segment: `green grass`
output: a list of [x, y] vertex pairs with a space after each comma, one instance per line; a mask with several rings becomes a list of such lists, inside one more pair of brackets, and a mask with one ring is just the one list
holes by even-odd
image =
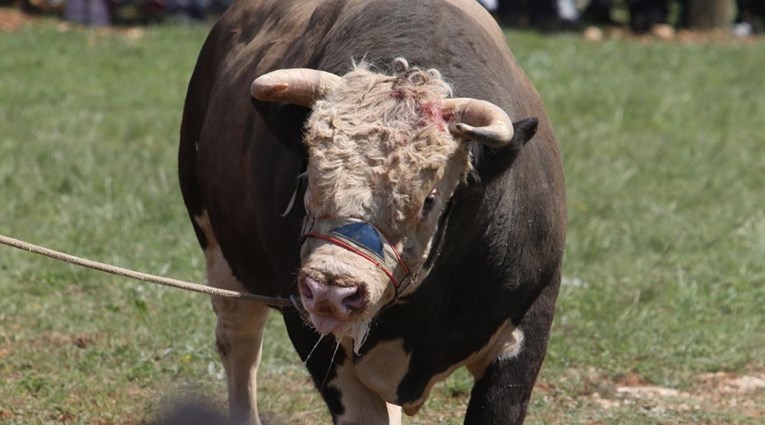
[[[575, 37], [546, 37], [525, 33], [509, 33], [509, 44], [543, 96], [561, 144], [566, 168], [570, 224], [565, 263], [566, 286], [562, 290], [548, 356], [530, 412], [529, 423], [758, 423], [765, 414], [764, 392], [722, 393], [702, 382], [701, 374], [722, 371], [740, 375], [765, 374], [765, 72], [763, 43], [695, 45], [614, 41], [592, 44]], [[186, 85], [207, 29], [156, 26], [137, 38], [79, 30], [61, 33], [53, 23], [42, 23], [0, 38], [0, 233], [105, 262], [194, 281], [203, 281], [203, 262], [178, 191], [175, 171], [177, 136]], [[142, 423], [164, 403], [187, 393], [205, 394], [223, 407], [226, 387], [212, 342], [214, 318], [207, 298], [82, 270], [7, 248], [0, 248], [0, 401], [0, 423], [19, 424], [75, 423], [79, 424]], [[261, 409], [292, 423], [317, 424], [330, 422], [275, 314], [270, 323], [260, 380]], [[407, 424], [460, 423], [471, 379], [462, 371], [442, 385], [420, 415]], [[617, 393], [618, 383], [630, 378], [683, 391], [678, 398], [631, 399]]]

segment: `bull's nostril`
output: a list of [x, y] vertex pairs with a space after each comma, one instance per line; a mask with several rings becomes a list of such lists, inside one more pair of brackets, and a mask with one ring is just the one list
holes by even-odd
[[354, 285], [348, 286], [340, 285], [335, 282], [331, 284], [327, 284], [306, 274], [301, 276], [298, 280], [298, 289], [303, 305], [308, 312], [316, 316], [329, 317], [333, 317], [338, 320], [346, 320], [352, 313], [361, 309], [367, 303], [365, 292], [363, 287]]
[[310, 289], [303, 285], [301, 287], [301, 292], [304, 297], [309, 300], [312, 300], [313, 298], [313, 294]]
[[314, 294], [315, 290], [318, 286], [318, 282], [313, 279], [309, 277], [300, 280], [299, 285], [300, 291], [303, 296], [308, 300], [314, 300]]
[[365, 299], [363, 292], [359, 287], [354, 287], [355, 291], [342, 299], [342, 306], [350, 311], [357, 310], [363, 307], [365, 303]]

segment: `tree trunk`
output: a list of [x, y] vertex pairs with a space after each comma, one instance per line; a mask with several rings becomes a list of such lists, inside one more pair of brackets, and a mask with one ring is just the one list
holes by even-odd
[[689, 20], [689, 27], [694, 28], [708, 29], [715, 28], [725, 28], [731, 24], [731, 0], [686, 0], [686, 7], [688, 7], [687, 15]]

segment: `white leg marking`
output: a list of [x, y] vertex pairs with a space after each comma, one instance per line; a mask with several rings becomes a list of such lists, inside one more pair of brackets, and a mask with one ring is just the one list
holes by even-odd
[[390, 425], [402, 425], [402, 408], [399, 406], [394, 404], [386, 403]]
[[390, 407], [386, 402], [362, 383], [359, 379], [351, 360], [346, 358], [342, 365], [337, 367], [337, 376], [328, 384], [338, 389], [340, 393], [340, 400], [344, 408], [344, 413], [336, 418], [338, 425], [400, 425], [400, 409], [398, 416], [389, 420]]
[[368, 353], [357, 362], [355, 366], [360, 380], [368, 387], [389, 403], [397, 403], [397, 388], [409, 369], [410, 357], [404, 350], [403, 341], [399, 339], [379, 343]]
[[[216, 329], [216, 345], [227, 376], [229, 407], [231, 417], [239, 423], [246, 423], [254, 425], [261, 425], [257, 408], [257, 372], [261, 357], [263, 336], [269, 310], [267, 306], [246, 301], [240, 301], [213, 297], [212, 304], [218, 319]], [[223, 256], [212, 229], [206, 211], [200, 216], [194, 218], [206, 236], [208, 244], [205, 251], [208, 285], [220, 288], [238, 290], [244, 290], [243, 286], [236, 280], [230, 267]]]
[[508, 321], [495, 332], [490, 341], [479, 353], [468, 362], [467, 367], [476, 380], [480, 378], [485, 372], [490, 363], [499, 358], [509, 358], [518, 355], [522, 347], [524, 337], [523, 332]]

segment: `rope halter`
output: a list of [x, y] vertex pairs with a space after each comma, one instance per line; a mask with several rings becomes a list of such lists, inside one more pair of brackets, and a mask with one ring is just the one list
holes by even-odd
[[314, 238], [323, 240], [345, 249], [363, 258], [372, 263], [386, 274], [395, 289], [395, 299], [412, 283], [412, 273], [401, 257], [399, 253], [387, 237], [374, 225], [359, 219], [349, 218], [327, 219], [317, 219], [309, 215], [305, 220], [302, 234], [301, 245], [309, 238]]

